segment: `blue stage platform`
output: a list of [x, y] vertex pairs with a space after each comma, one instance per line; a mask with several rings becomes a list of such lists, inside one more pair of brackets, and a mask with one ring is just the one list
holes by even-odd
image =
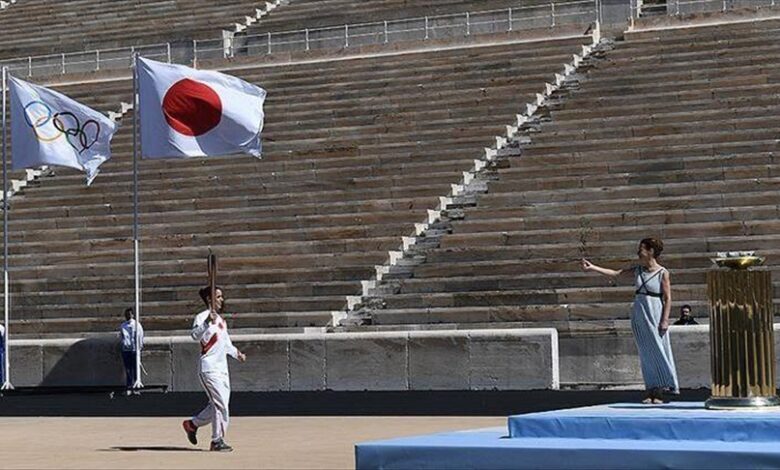
[[780, 410], [746, 411], [706, 411], [701, 403], [674, 403], [665, 405], [616, 404], [513, 416], [509, 418], [508, 428], [495, 428], [446, 433], [363, 443], [356, 445], [356, 465], [358, 469], [525, 469], [687, 468], [691, 469], [780, 468]]

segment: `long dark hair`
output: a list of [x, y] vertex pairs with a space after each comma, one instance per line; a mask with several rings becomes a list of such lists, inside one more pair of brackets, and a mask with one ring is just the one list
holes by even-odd
[[656, 259], [660, 258], [662, 252], [664, 247], [662, 240], [655, 238], [645, 238], [640, 241], [640, 245], [644, 245], [647, 248], [653, 250], [653, 257]]
[[[211, 287], [207, 286], [202, 288], [199, 291], [199, 295], [208, 308], [209, 306], [210, 299], [211, 293], [210, 288]], [[216, 286], [215, 291], [218, 290], [222, 291], [222, 288], [220, 286]]]

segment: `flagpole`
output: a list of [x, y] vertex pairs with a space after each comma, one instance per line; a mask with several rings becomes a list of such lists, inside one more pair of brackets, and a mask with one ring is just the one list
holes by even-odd
[[8, 204], [7, 199], [8, 195], [7, 176], [7, 119], [6, 115], [7, 109], [7, 67], [3, 66], [2, 71], [2, 165], [3, 191], [3, 273], [4, 295], [4, 325], [5, 329], [4, 346], [4, 371], [3, 383], [1, 389], [6, 390], [13, 389], [10, 379], [9, 336], [10, 330], [9, 320], [10, 318], [10, 295], [8, 265], [8, 243], [9, 239], [8, 230]]
[[137, 70], [137, 63], [138, 53], [133, 54], [133, 231], [134, 253], [134, 271], [135, 287], [134, 291], [136, 328], [134, 329], [136, 352], [136, 380], [132, 388], [137, 389], [143, 388], [141, 377], [141, 351], [142, 345], [138, 333], [141, 323], [141, 284], [140, 261], [140, 248], [139, 235], [138, 212], [139, 201], [138, 194], [138, 124], [139, 104]]

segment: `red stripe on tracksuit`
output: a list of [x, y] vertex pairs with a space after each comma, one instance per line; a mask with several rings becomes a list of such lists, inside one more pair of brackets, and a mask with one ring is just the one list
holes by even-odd
[[204, 355], [217, 343], [218, 339], [218, 334], [215, 332], [209, 340], [208, 342], [204, 343], [201, 344], [202, 348], [201, 350], [201, 354]]

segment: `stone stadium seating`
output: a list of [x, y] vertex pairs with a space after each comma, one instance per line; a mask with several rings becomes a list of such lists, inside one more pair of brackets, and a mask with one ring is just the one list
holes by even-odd
[[146, 0], [124, 1], [86, 0], [69, 1], [49, 0], [24, 0], [0, 12], [0, 29], [6, 39], [0, 47], [0, 58], [11, 58], [124, 46], [136, 46], [158, 42], [186, 40], [203, 37], [212, 38], [219, 37], [220, 30], [228, 28], [246, 16], [253, 14], [260, 3], [246, 0], [224, 0], [217, 2], [202, 0]]
[[556, 326], [560, 331], [614, 332], [626, 326], [634, 289], [631, 283], [613, 285], [601, 276], [580, 272], [579, 259], [584, 256], [599, 264], [620, 268], [634, 261], [638, 240], [648, 236], [662, 237], [667, 247], [660, 261], [672, 271], [674, 316], [683, 303], [692, 304], [697, 315], [707, 315], [705, 275], [717, 251], [759, 250], [775, 273], [775, 293], [780, 287], [780, 223], [778, 217], [780, 106], [777, 59], [780, 19], [753, 22], [628, 32], [611, 49], [589, 62], [578, 83], [558, 95], [538, 113], [542, 124], [530, 124], [500, 153], [508, 159], [496, 169], [486, 194], [477, 195], [476, 202], [456, 200], [438, 228], [447, 231], [439, 246], [409, 253], [426, 258], [424, 263], [387, 275], [374, 298], [365, 298], [375, 328], [440, 327]]
[[[627, 323], [633, 287], [579, 271], [580, 257], [617, 268], [633, 262], [637, 241], [646, 236], [663, 237], [667, 247], [661, 262], [672, 270], [675, 307], [688, 302], [700, 316], [706, 312], [705, 274], [716, 251], [759, 250], [774, 271], [780, 270], [778, 236], [778, 70], [780, 19], [747, 20], [750, 11], [733, 23], [685, 26], [676, 19], [656, 18], [601, 44], [498, 152], [498, 158], [479, 175], [486, 192], [459, 196], [373, 291], [370, 282], [442, 200], [506, 130], [593, 37], [550, 28], [526, 30], [461, 39], [433, 35], [427, 43], [410, 33], [407, 43], [300, 53], [274, 48], [275, 55], [262, 57], [262, 34], [360, 23], [536, 5], [545, 8], [550, 2], [446, 0], [291, 0], [236, 35], [237, 55], [225, 62], [220, 44], [199, 65], [221, 68], [269, 89], [263, 160], [242, 156], [141, 163], [141, 217], [144, 327], [164, 351], [170, 335], [183, 333], [201, 304], [196, 291], [206, 282], [205, 257], [210, 248], [220, 256], [220, 284], [226, 286], [231, 327], [247, 335], [323, 330], [356, 299], [371, 324], [340, 328], [373, 338], [408, 330], [465, 330], [544, 328], [562, 362], [553, 368], [564, 384], [638, 383], [638, 367]], [[56, 168], [19, 188], [11, 201], [12, 335], [17, 338], [92, 336], [115, 330], [124, 308], [133, 304], [131, 111], [124, 112], [114, 144], [114, 157], [89, 189], [77, 172]], [[0, 46], [0, 59], [169, 41], [189, 45], [192, 39], [217, 38], [263, 5], [239, 0], [216, 2], [170, 0], [139, 2], [22, 0], [0, 11], [0, 29], [11, 39]], [[100, 110], [117, 112], [131, 97], [131, 83], [126, 70], [79, 73], [76, 67], [61, 78], [47, 78], [50, 85]], [[291, 363], [293, 336], [274, 345], [279, 365]], [[676, 342], [676, 350], [692, 353], [701, 345], [700, 337]], [[566, 0], [556, 3], [559, 14], [591, 8]], [[453, 358], [452, 340], [441, 340], [436, 353]], [[157, 355], [148, 359], [170, 367], [170, 357]], [[11, 178], [24, 180], [26, 172], [13, 172]], [[457, 354], [471, 357], [468, 347]]]
[[[234, 36], [232, 54], [236, 57], [277, 52], [326, 49], [367, 46], [394, 42], [455, 39], [466, 36], [504, 33], [511, 31], [534, 30], [556, 26], [577, 24], [586, 26], [595, 19], [595, 3], [587, 0], [525, 1], [494, 0], [477, 2], [472, 0], [430, 0], [418, 2], [409, 2], [397, 0], [370, 0], [356, 1], [334, 0], [314, 1], [304, 0], [290, 3], [244, 28]], [[203, 45], [210, 49], [209, 55], [222, 53], [219, 42], [211, 41]]]
[[[294, 0], [249, 28], [249, 34], [256, 34], [313, 28], [365, 23], [389, 20], [409, 19], [429, 16], [450, 15], [471, 12], [510, 8], [525, 8], [535, 6], [543, 6], [548, 9], [551, 1], [533, 0], [524, 1], [510, 0], [492, 0], [486, 1], [464, 0], [426, 0], [413, 2], [406, 0]], [[565, 10], [565, 5], [576, 0], [557, 0], [553, 3]]]
[[[232, 327], [256, 332], [291, 331], [327, 325], [333, 311], [344, 311], [347, 296], [361, 293], [361, 285], [401, 242], [462, 174], [516, 115], [592, 37], [580, 35], [529, 41], [507, 38], [501, 43], [358, 58], [283, 65], [259, 64], [229, 71], [268, 89], [263, 160], [245, 156], [183, 161], [142, 161], [140, 166], [143, 278], [143, 322], [148, 333], [186, 330], [193, 312], [202, 307], [195, 290], [205, 283], [205, 257], [209, 247], [220, 256], [220, 283], [226, 285]], [[128, 112], [114, 141], [114, 155], [90, 188], [84, 187], [82, 175], [62, 168], [22, 189], [11, 201], [10, 219], [13, 332], [22, 335], [73, 335], [114, 330], [120, 313], [133, 301], [131, 170], [132, 112]], [[117, 110], [120, 101], [130, 101], [131, 85], [128, 79], [95, 78], [56, 87], [68, 95], [104, 110]]]

